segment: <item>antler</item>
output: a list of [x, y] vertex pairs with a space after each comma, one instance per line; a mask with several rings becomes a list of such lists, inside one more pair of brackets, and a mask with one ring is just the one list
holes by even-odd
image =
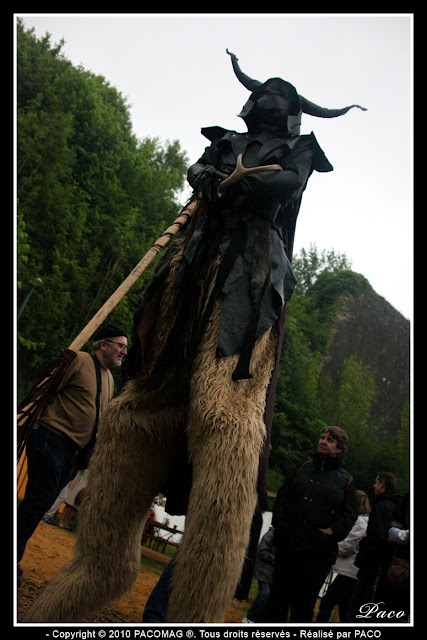
[[259, 172], [272, 171], [280, 171], [284, 169], [278, 164], [267, 165], [263, 165], [254, 167], [244, 168], [242, 161], [242, 153], [237, 157], [236, 168], [231, 175], [227, 176], [223, 173], [218, 171], [216, 173], [219, 177], [224, 178], [221, 183], [220, 186], [221, 189], [227, 188], [245, 176], [255, 173]]

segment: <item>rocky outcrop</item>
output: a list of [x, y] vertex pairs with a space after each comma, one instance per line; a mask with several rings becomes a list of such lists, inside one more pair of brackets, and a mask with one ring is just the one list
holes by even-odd
[[410, 394], [410, 322], [395, 309], [383, 298], [372, 290], [346, 297], [342, 309], [335, 318], [335, 329], [325, 356], [321, 375], [329, 375], [333, 382], [337, 383], [343, 364], [353, 355], [358, 361], [370, 368], [375, 382], [375, 393], [368, 422], [372, 424], [382, 424], [382, 434], [393, 436], [398, 432], [401, 422], [402, 409]]

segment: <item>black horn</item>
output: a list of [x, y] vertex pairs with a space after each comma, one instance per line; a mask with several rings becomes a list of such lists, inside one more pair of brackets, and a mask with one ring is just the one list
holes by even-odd
[[238, 59], [235, 54], [230, 52], [227, 47], [226, 51], [230, 56], [232, 61], [232, 65], [236, 76], [243, 85], [251, 92], [255, 91], [258, 87], [263, 86], [261, 82], [253, 79], [241, 71], [240, 67], [238, 64]]
[[319, 117], [328, 118], [332, 118], [340, 116], [345, 114], [351, 109], [355, 107], [360, 109], [366, 112], [367, 109], [356, 104], [342, 108], [338, 109], [330, 109], [321, 107], [310, 101], [300, 95], [299, 97], [302, 110], [303, 113], [314, 116]]

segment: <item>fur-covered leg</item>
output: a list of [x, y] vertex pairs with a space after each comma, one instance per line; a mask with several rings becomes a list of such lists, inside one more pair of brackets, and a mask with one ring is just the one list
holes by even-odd
[[86, 491], [80, 513], [74, 557], [48, 585], [26, 616], [25, 622], [76, 622], [81, 621], [126, 592], [136, 579], [140, 566], [140, 551], [142, 530], [153, 499], [160, 489], [165, 479], [172, 455], [176, 453], [185, 421], [185, 410], [176, 406], [152, 404], [149, 411], [141, 401], [141, 394], [135, 381], [117, 398], [111, 402], [99, 425], [96, 449], [90, 464]]
[[190, 454], [193, 465], [193, 482], [183, 542], [178, 553], [172, 581], [172, 591], [167, 616], [168, 622], [223, 622], [240, 576], [249, 539], [250, 526], [257, 500], [256, 489], [260, 452], [265, 436], [265, 427], [263, 419], [266, 392], [273, 365], [275, 338], [274, 332], [266, 333], [255, 346], [251, 365], [252, 379], [233, 382], [232, 375], [238, 357], [219, 359], [215, 358], [218, 314], [217, 310], [197, 357], [191, 384], [191, 397], [188, 433]]

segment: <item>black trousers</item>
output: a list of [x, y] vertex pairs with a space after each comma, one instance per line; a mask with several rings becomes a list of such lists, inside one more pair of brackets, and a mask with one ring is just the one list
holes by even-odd
[[330, 585], [325, 595], [322, 597], [316, 622], [329, 622], [330, 617], [335, 606], [339, 603], [339, 614], [341, 622], [351, 622], [347, 617], [348, 604], [357, 582], [357, 578], [352, 578], [348, 576], [339, 574], [336, 577]]
[[276, 548], [276, 558], [274, 579], [264, 613], [262, 621], [257, 622], [286, 622], [290, 609], [290, 622], [299, 623], [309, 623], [313, 621], [314, 608], [318, 594], [327, 576], [333, 561], [330, 555], [314, 551], [289, 550], [285, 551]]
[[72, 478], [75, 471], [75, 463], [77, 447], [69, 438], [63, 437], [41, 425], [31, 431], [26, 448], [28, 465], [28, 479], [24, 498], [21, 502], [17, 512], [17, 563], [21, 561], [27, 543], [33, 534], [44, 514], [50, 508], [60, 492]]

